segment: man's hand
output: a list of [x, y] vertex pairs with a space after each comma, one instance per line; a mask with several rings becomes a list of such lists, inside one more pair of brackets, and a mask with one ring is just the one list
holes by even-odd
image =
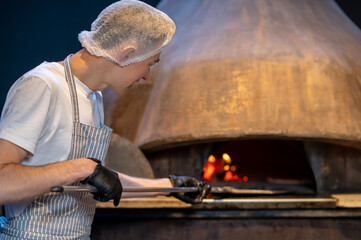
[[184, 202], [194, 204], [201, 203], [203, 199], [207, 196], [211, 189], [210, 185], [204, 182], [198, 180], [192, 177], [184, 176], [178, 176], [170, 175], [169, 177], [174, 187], [196, 187], [200, 190], [196, 192], [182, 193], [171, 193], [170, 196], [173, 196]]
[[90, 159], [98, 163], [93, 173], [80, 182], [84, 184], [89, 184], [97, 188], [98, 192], [92, 192], [94, 199], [102, 202], [106, 202], [112, 199], [114, 200], [114, 206], [118, 206], [121, 197], [122, 191], [122, 186], [117, 173], [101, 165], [101, 161], [94, 159]]

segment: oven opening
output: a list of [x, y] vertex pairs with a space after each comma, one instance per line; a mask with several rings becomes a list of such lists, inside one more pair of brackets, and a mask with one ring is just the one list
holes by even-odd
[[203, 168], [202, 180], [210, 183], [212, 187], [212, 195], [224, 197], [240, 194], [258, 194], [315, 194], [316, 190], [316, 186], [311, 168], [308, 161], [303, 145], [302, 141], [276, 140], [237, 140], [239, 141], [220, 142], [216, 143]]

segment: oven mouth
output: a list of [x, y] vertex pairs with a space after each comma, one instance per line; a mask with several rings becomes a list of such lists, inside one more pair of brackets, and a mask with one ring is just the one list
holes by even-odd
[[225, 197], [261, 195], [308, 194], [315, 194], [316, 190], [316, 186], [312, 170], [308, 161], [306, 153], [302, 141], [288, 140], [237, 140], [239, 141], [216, 142], [203, 168], [202, 180], [209, 183], [212, 187], [212, 197]]

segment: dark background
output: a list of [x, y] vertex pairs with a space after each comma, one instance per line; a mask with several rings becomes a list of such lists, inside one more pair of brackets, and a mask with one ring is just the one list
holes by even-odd
[[[82, 30], [89, 30], [91, 24], [102, 10], [115, 1], [113, 0], [67, 0], [55, 1], [3, 0], [0, 3], [1, 15], [0, 14], [1, 24], [0, 47], [1, 53], [0, 72], [1, 83], [0, 94], [0, 112], [5, 102], [6, 95], [13, 82], [22, 75], [44, 61], [59, 61], [64, 59], [68, 54], [77, 52], [81, 47], [77, 37]], [[360, 27], [361, 25], [361, 13], [360, 9], [361, 3], [359, 0], [338, 0], [336, 1], [349, 17]], [[160, 0], [145, 0], [143, 1], [153, 6], [157, 5]]]

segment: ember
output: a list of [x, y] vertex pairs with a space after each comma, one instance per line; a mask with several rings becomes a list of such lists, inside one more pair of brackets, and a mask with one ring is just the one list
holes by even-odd
[[206, 164], [203, 169], [203, 174], [202, 181], [213, 182], [223, 181], [227, 182], [231, 181], [242, 182], [246, 182], [248, 181], [248, 177], [243, 175], [242, 173], [237, 172], [237, 166], [231, 164], [232, 161], [230, 156], [226, 153], [223, 153], [221, 158], [217, 158], [213, 155], [210, 155]]

